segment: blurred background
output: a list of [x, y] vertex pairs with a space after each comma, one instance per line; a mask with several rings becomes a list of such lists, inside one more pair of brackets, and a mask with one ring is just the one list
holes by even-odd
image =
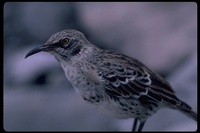
[[[66, 29], [76, 29], [84, 33], [89, 41], [102, 48], [111, 49], [138, 59], [155, 71], [159, 73], [169, 81], [174, 88], [178, 97], [186, 102], [192, 107], [195, 112], [197, 111], [197, 4], [193, 2], [160, 2], [119, 2], [105, 2], [69, 2], [8, 2], [4, 4], [4, 57], [3, 61], [4, 69], [3, 80], [4, 78], [3, 121], [3, 126], [5, 131], [131, 131], [133, 119], [122, 120], [114, 118], [106, 114], [99, 112], [94, 106], [87, 103], [76, 93], [66, 78], [58, 62], [51, 55], [42, 52], [25, 59], [24, 58], [25, 54], [31, 49], [44, 43], [53, 33]], [[178, 111], [170, 109], [161, 109], [149, 119], [144, 127], [144, 131], [195, 131], [197, 128], [197, 123], [188, 117]]]

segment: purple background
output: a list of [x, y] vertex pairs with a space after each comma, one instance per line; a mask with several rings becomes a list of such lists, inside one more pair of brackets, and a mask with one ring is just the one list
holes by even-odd
[[[86, 103], [74, 90], [66, 78], [59, 64], [53, 57], [46, 53], [40, 53], [24, 60], [25, 54], [34, 47], [42, 44], [54, 33], [64, 29], [70, 28], [82, 31], [91, 42], [102, 48], [111, 49], [139, 59], [153, 70], [161, 74], [170, 82], [179, 98], [185, 101], [196, 111], [197, 109], [197, 4], [193, 2], [160, 2], [119, 2], [103, 3], [95, 2], [73, 2], [69, 3], [65, 2], [56, 2], [52, 3], [40, 2], [25, 2], [9, 3], [4, 4], [4, 83], [4, 91], [3, 110], [4, 120], [3, 124], [5, 131], [130, 131], [132, 126], [133, 119], [123, 120], [119, 120], [101, 112], [91, 105]], [[197, 123], [188, 117], [178, 111], [170, 109], [161, 109], [149, 119], [144, 127], [144, 131], [193, 131], [197, 129]]]

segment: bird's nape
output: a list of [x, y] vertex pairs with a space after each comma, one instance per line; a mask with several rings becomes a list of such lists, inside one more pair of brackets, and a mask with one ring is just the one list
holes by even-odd
[[66, 76], [76, 91], [80, 93], [83, 99], [107, 111], [112, 113], [116, 116], [127, 118], [135, 118], [132, 129], [132, 131], [136, 131], [141, 132], [148, 118], [158, 111], [162, 106], [178, 109], [193, 119], [197, 121], [197, 115], [186, 103], [182, 102], [178, 99], [169, 83], [156, 73], [152, 71], [145, 65], [138, 60], [117, 52], [101, 49], [89, 42], [81, 32], [74, 30], [64, 30], [51, 36], [45, 44], [39, 47], [34, 48], [26, 54], [25, 58], [42, 51], [53, 53], [53, 55], [60, 63], [64, 71]]

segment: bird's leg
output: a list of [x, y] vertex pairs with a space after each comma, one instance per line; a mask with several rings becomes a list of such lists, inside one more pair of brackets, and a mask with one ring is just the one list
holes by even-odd
[[147, 120], [140, 122], [139, 129], [138, 127], [138, 132], [141, 132], [146, 121]]
[[135, 132], [136, 130], [138, 120], [139, 119], [135, 118], [134, 123], [132, 128], [132, 132]]

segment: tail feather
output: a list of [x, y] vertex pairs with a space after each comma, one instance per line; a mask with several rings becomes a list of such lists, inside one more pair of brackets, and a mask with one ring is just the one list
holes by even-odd
[[194, 120], [197, 121], [197, 113], [193, 111], [191, 107], [187, 104], [185, 102], [181, 101], [181, 103], [179, 107], [179, 110], [185, 114], [190, 117]]
[[189, 110], [181, 110], [183, 113], [190, 117], [194, 120], [197, 121], [197, 113], [193, 112], [195, 111]]

